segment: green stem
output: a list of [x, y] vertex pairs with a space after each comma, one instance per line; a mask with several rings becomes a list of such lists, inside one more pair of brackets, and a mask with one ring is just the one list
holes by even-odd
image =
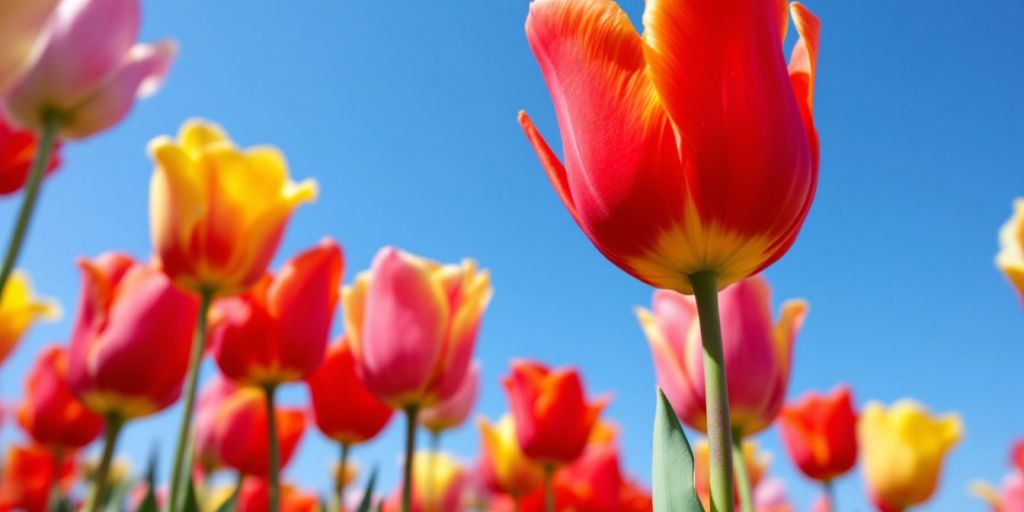
[[754, 512], [750, 476], [748, 473], [742, 446], [742, 435], [734, 430], [732, 438], [732, 457], [741, 508], [742, 512]]
[[266, 402], [268, 425], [269, 469], [268, 475], [269, 487], [269, 512], [279, 512], [280, 508], [280, 453], [275, 410], [275, 398], [276, 384], [269, 384], [264, 386], [264, 393]]
[[823, 488], [825, 496], [827, 507], [827, 512], [836, 512], [836, 506], [834, 485], [832, 480], [828, 480], [823, 483]]
[[339, 469], [335, 479], [334, 491], [335, 493], [335, 512], [344, 512], [344, 498], [346, 471], [346, 467], [348, 462], [350, 447], [348, 443], [340, 443]]
[[60, 124], [60, 117], [54, 113], [46, 113], [43, 117], [43, 126], [33, 162], [28, 175], [24, 194], [15, 224], [0, 271], [0, 299], [12, 273], [29, 227], [41, 187], [43, 178], [50, 163]]
[[407, 421], [406, 429], [405, 452], [402, 497], [402, 512], [410, 512], [412, 509], [412, 472], [416, 438], [417, 415], [419, 411], [419, 407], [415, 405], [407, 406], [405, 410]]
[[698, 311], [704, 354], [703, 358], [705, 379], [707, 429], [710, 456], [709, 461], [710, 470], [711, 512], [733, 512], [734, 508], [733, 475], [731, 453], [731, 429], [726, 376], [718, 304], [718, 275], [712, 272], [699, 272], [688, 277], [693, 288]]
[[426, 496], [427, 503], [434, 503], [435, 483], [437, 458], [440, 452], [440, 443], [441, 437], [440, 432], [431, 430], [429, 434], [429, 461], [427, 469]]
[[543, 483], [545, 502], [545, 508], [546, 512], [556, 512], [556, 502], [553, 484], [555, 469], [555, 465], [552, 463], [545, 463], [543, 467], [544, 473]]
[[93, 488], [84, 511], [89, 512], [95, 512], [103, 505], [108, 485], [107, 479], [117, 440], [125, 421], [116, 415], [112, 414], [107, 417], [104, 432], [104, 444], [101, 458], [94, 477]]
[[188, 465], [191, 428], [191, 424], [200, 365], [205, 348], [207, 333], [207, 317], [213, 298], [213, 290], [203, 290], [200, 294], [200, 306], [195, 339], [192, 347], [186, 380], [185, 399], [179, 428], [171, 481], [169, 499], [171, 512], [178, 512], [177, 506], [184, 497], [187, 487], [183, 478], [185, 469]]
[[64, 453], [62, 449], [58, 448], [53, 450], [53, 477], [48, 494], [46, 510], [51, 511], [59, 510], [59, 505], [62, 498], [61, 485], [61, 471], [64, 461]]

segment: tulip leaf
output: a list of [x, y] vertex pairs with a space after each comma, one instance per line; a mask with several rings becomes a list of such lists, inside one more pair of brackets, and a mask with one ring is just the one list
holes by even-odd
[[153, 486], [147, 484], [147, 491], [143, 500], [139, 506], [136, 512], [158, 512], [158, 505]]
[[660, 388], [657, 395], [656, 415], [654, 425], [654, 441], [652, 461], [652, 487], [654, 512], [705, 512], [694, 486], [694, 461], [692, 451], [673, 408]]
[[183, 512], [200, 512], [200, 508], [193, 479], [190, 477], [188, 480], [185, 498], [183, 504]]
[[374, 467], [371, 473], [366, 486], [363, 492], [363, 495], [359, 505], [356, 510], [359, 512], [371, 512], [373, 505], [374, 488], [376, 483], [377, 475], [377, 467]]

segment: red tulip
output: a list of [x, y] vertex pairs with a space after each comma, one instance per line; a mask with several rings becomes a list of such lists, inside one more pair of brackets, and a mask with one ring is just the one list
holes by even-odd
[[16, 445], [8, 448], [0, 481], [0, 510], [15, 510], [23, 512], [46, 512], [50, 492], [55, 480], [59, 479], [62, 496], [71, 485], [74, 471], [74, 459], [66, 458], [58, 462], [51, 451], [43, 447], [31, 445]]
[[18, 420], [23, 429], [38, 443], [59, 451], [68, 451], [81, 448], [90, 443], [98, 436], [103, 427], [103, 418], [90, 410], [76, 397], [67, 382], [68, 358], [66, 350], [58, 346], [52, 346], [45, 349], [40, 355], [26, 380], [24, 398], [18, 408]]
[[323, 363], [307, 380], [315, 422], [324, 435], [340, 443], [352, 445], [364, 442], [376, 436], [388, 424], [393, 412], [392, 408], [382, 402], [367, 389], [356, 369], [356, 363], [346, 339], [342, 338], [330, 348]]
[[148, 415], [163, 409], [176, 401], [180, 394], [187, 367], [198, 310], [197, 299], [174, 286], [166, 276], [152, 266], [136, 263], [129, 256], [119, 253], [107, 253], [92, 261], [83, 260], [79, 262], [83, 275], [83, 288], [69, 352], [68, 379], [71, 386], [87, 406], [97, 413], [114, 415], [127, 419]]
[[223, 373], [236, 382], [262, 386], [278, 384], [302, 379], [314, 371], [322, 362], [340, 292], [343, 258], [340, 247], [332, 240], [326, 239], [317, 246], [300, 254], [288, 262], [276, 276], [267, 278], [244, 295], [220, 299], [213, 308], [210, 333], [212, 354]]
[[853, 408], [851, 392], [847, 386], [839, 386], [829, 396], [810, 392], [800, 400], [783, 408], [779, 423], [783, 440], [791, 457], [803, 473], [812, 479], [827, 482], [847, 472], [855, 466], [857, 455], [857, 444], [856, 435], [857, 415]]
[[1011, 454], [1011, 461], [1021, 473], [1024, 473], [1024, 438], [1020, 438], [1013, 446]]
[[223, 466], [220, 454], [218, 431], [222, 426], [223, 421], [223, 408], [238, 390], [238, 385], [222, 376], [217, 376], [206, 383], [198, 395], [196, 405], [193, 439], [194, 449], [194, 461], [197, 467], [205, 472], [209, 472]]
[[648, 0], [641, 37], [623, 11], [612, 0], [534, 0], [526, 24], [526, 34], [552, 95], [561, 131], [565, 166], [548, 146], [524, 112], [519, 118], [555, 189], [581, 229], [609, 260], [635, 277], [658, 288], [693, 293], [688, 277], [700, 272], [717, 273], [720, 288], [761, 271], [782, 256], [794, 242], [814, 197], [819, 165], [818, 139], [813, 121], [813, 90], [820, 22], [803, 6], [794, 2], [789, 9], [800, 35], [787, 68], [782, 49], [788, 19], [785, 0], [730, 3], [689, 0]]
[[[270, 511], [269, 502], [269, 485], [266, 479], [258, 477], [245, 477], [236, 504], [236, 512], [266, 512]], [[280, 512], [314, 512], [319, 510], [319, 498], [313, 493], [302, 490], [294, 486], [285, 484], [281, 490]]]
[[511, 375], [505, 378], [503, 383], [509, 398], [511, 412], [520, 446], [524, 454], [532, 459], [546, 463], [570, 463], [582, 454], [595, 423], [607, 400], [602, 398], [592, 402], [587, 402], [579, 373], [574, 369], [552, 370], [540, 363], [527, 361], [513, 361]]
[[[263, 390], [252, 387], [239, 387], [225, 399], [219, 409], [217, 417], [214, 438], [218, 453], [223, 464], [247, 475], [266, 476], [269, 471], [268, 423], [267, 410]], [[278, 406], [275, 410], [281, 469], [287, 465], [304, 433], [305, 425], [305, 413], [302, 409]]]
[[[18, 191], [25, 185], [32, 162], [35, 156], [37, 142], [37, 138], [31, 131], [18, 128], [11, 123], [4, 115], [0, 112], [0, 195], [11, 194]], [[47, 176], [53, 173], [60, 165], [60, 143], [54, 147], [47, 169]]]

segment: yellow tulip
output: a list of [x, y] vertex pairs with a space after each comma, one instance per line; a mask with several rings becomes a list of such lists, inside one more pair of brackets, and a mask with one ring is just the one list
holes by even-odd
[[922, 405], [910, 400], [900, 400], [887, 410], [881, 403], [869, 403], [864, 409], [858, 423], [858, 440], [861, 452], [862, 467], [871, 497], [879, 509], [886, 511], [899, 511], [928, 500], [937, 487], [943, 459], [948, 452], [962, 437], [962, 423], [956, 414], [933, 417]]
[[518, 497], [524, 496], [540, 486], [543, 480], [543, 468], [525, 456], [518, 445], [514, 423], [510, 415], [505, 415], [493, 426], [484, 418], [477, 419], [482, 441], [481, 456], [481, 469], [488, 488]]
[[160, 267], [180, 286], [194, 291], [224, 295], [234, 294], [250, 288], [262, 277], [275, 253], [285, 227], [294, 209], [317, 196], [317, 184], [312, 179], [296, 183], [290, 180], [285, 158], [275, 147], [263, 146], [242, 150], [236, 147], [220, 126], [203, 120], [189, 120], [184, 123], [176, 140], [161, 135], [150, 142], [149, 151], [156, 165], [151, 182], [151, 233]]
[[40, 320], [57, 321], [60, 317], [60, 308], [54, 301], [35, 297], [28, 275], [19, 271], [15, 271], [8, 282], [0, 299], [0, 364], [4, 361], [34, 322]]
[[1014, 212], [1011, 218], [1004, 224], [999, 233], [1000, 251], [996, 258], [996, 265], [1002, 270], [1017, 289], [1023, 300], [1024, 298], [1024, 198], [1017, 198], [1014, 203]]

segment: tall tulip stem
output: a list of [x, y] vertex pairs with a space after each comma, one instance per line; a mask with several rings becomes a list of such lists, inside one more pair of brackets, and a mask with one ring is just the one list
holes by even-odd
[[199, 370], [206, 343], [208, 314], [214, 295], [212, 290], [206, 289], [200, 292], [200, 306], [196, 333], [191, 352], [188, 370], [186, 376], [185, 400], [182, 412], [172, 473], [169, 502], [171, 512], [177, 512], [180, 500], [184, 499], [187, 488], [183, 478], [185, 469], [189, 464], [189, 450], [191, 435], [191, 423], [196, 393]]
[[835, 490], [833, 480], [828, 480], [822, 483], [828, 512], [836, 512]]
[[275, 410], [275, 400], [276, 384], [269, 384], [264, 386], [264, 393], [266, 400], [268, 423], [269, 471], [268, 475], [269, 487], [269, 512], [278, 512], [280, 509], [280, 481], [279, 477], [280, 469], [280, 450], [277, 433], [277, 426]]
[[41, 187], [43, 178], [50, 164], [60, 124], [60, 117], [54, 113], [48, 113], [43, 116], [44, 125], [41, 132], [33, 162], [29, 172], [23, 198], [0, 271], [0, 299], [12, 273], [29, 227]]
[[736, 481], [740, 502], [740, 508], [742, 512], [754, 512], [751, 481], [748, 473], [742, 446], [742, 435], [738, 432], [733, 432], [732, 439], [732, 458], [735, 471]]
[[340, 512], [344, 510], [344, 493], [346, 485], [346, 467], [348, 462], [350, 447], [349, 443], [339, 443], [340, 447], [339, 462], [339, 467], [336, 475], [334, 488], [335, 498], [335, 510]]
[[58, 448], [53, 451], [53, 478], [48, 493], [46, 511], [54, 511], [58, 510], [60, 501], [63, 499], [61, 485], [61, 470], [64, 464], [65, 456], [64, 450]]
[[546, 463], [543, 467], [544, 474], [543, 481], [545, 504], [545, 508], [546, 512], [556, 512], [556, 503], [553, 485], [555, 466], [553, 463]]
[[413, 459], [415, 451], [417, 419], [419, 407], [414, 404], [405, 408], [405, 412], [407, 420], [406, 430], [405, 449], [404, 467], [402, 495], [402, 512], [410, 512], [412, 509], [412, 479]]
[[707, 430], [710, 452], [710, 483], [712, 512], [733, 512], [734, 508], [733, 476], [731, 450], [731, 430], [725, 365], [718, 305], [718, 274], [705, 271], [689, 276], [696, 302], [702, 338], [706, 401]]
[[440, 447], [441, 433], [438, 431], [429, 431], [429, 461], [427, 469], [426, 498], [428, 503], [434, 503], [437, 459], [440, 453]]
[[88, 512], [95, 512], [103, 506], [108, 485], [108, 476], [117, 440], [125, 421], [118, 416], [112, 414], [107, 417], [104, 432], [104, 442], [103, 449], [99, 464], [94, 475], [93, 487], [84, 510]]

